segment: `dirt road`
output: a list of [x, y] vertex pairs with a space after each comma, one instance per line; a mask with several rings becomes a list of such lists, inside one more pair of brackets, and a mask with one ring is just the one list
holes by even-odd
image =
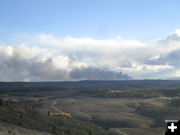
[[55, 106], [57, 104], [57, 100], [53, 100], [55, 101], [51, 104], [51, 108], [52, 108], [58, 112], [61, 113], [62, 113], [64, 112]]

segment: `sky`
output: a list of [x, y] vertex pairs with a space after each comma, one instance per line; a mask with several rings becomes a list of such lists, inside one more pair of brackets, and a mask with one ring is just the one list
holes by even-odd
[[[136, 79], [163, 79], [180, 77], [180, 29], [180, 0], [12, 0], [0, 0], [0, 81], [36, 81], [90, 79], [101, 79], [105, 76], [110, 76], [115, 72], [122, 72], [122, 76], [126, 74]], [[104, 76], [99, 74], [105, 74]]]

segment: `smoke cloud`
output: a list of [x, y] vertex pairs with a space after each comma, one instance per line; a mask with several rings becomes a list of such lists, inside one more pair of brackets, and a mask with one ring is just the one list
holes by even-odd
[[70, 77], [76, 79], [92, 80], [131, 80], [132, 78], [126, 74], [122, 74], [121, 72], [115, 72], [105, 69], [96, 68], [92, 67], [87, 67], [89, 68], [81, 68], [73, 69], [70, 73]]
[[180, 76], [180, 31], [179, 29], [174, 32], [170, 33], [167, 37], [152, 41], [148, 43], [143, 43], [136, 40], [127, 40], [119, 37], [114, 39], [98, 40], [90, 38], [76, 38], [72, 37], [58, 38], [51, 34], [47, 34], [43, 33], [39, 34], [22, 36], [13, 41], [17, 44], [11, 45], [4, 45], [0, 44], [0, 81], [53, 81], [76, 80], [88, 79], [99, 80], [117, 80], [131, 79], [131, 77], [139, 79], [161, 78], [176, 77]]

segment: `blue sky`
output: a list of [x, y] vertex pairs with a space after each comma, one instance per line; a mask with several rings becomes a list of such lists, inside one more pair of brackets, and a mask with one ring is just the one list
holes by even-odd
[[[92, 79], [100, 78], [110, 73], [119, 72], [125, 73], [136, 79], [157, 79], [180, 78], [180, 0], [70, 0], [0, 0], [0, 81], [56, 81], [63, 80]], [[90, 73], [91, 75], [85, 74]]]
[[180, 28], [180, 7], [180, 0], [0, 0], [0, 16], [1, 20], [0, 27], [0, 32], [1, 40], [7, 39], [13, 35], [17, 34], [28, 33], [52, 33], [60, 37], [72, 36], [75, 37], [90, 37], [98, 39], [104, 39], [119, 36], [129, 39], [134, 39], [142, 41], [148, 41], [159, 37], [163, 37], [167, 35], [167, 33], [174, 31], [176, 29]]

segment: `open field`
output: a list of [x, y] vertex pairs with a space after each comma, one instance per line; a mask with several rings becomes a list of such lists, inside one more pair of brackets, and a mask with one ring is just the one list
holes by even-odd
[[[8, 109], [2, 106], [0, 112], [2, 116], [0, 120], [6, 125], [6, 129], [10, 129], [14, 126], [18, 126], [19, 130], [13, 131], [14, 132], [28, 132], [32, 130], [36, 134], [41, 134], [41, 132], [49, 134], [58, 134], [56, 133], [71, 135], [80, 134], [90, 134], [96, 129], [97, 132], [93, 133], [94, 135], [99, 134], [112, 134], [137, 135], [141, 134], [154, 135], [162, 135], [165, 131], [165, 126], [164, 119], [180, 119], [180, 81], [166, 81], [156, 80], [154, 81], [101, 81], [91, 81], [55, 83], [2, 83], [0, 86], [0, 95], [4, 102], [8, 102], [9, 106], [13, 108], [13, 106], [20, 106], [21, 109], [15, 109], [15, 111], [10, 118], [5, 115], [3, 109], [10, 113], [12, 109]], [[57, 111], [57, 109], [72, 115], [71, 119], [52, 117], [47, 116], [48, 111]], [[53, 123], [56, 128], [55, 132], [50, 128], [46, 128], [50, 126], [45, 120], [41, 125], [42, 119], [46, 118]], [[23, 108], [27, 108], [23, 112], [25, 117], [19, 118], [15, 112], [24, 110]], [[21, 124], [15, 123], [8, 119], [12, 118], [20, 120]], [[31, 110], [36, 112], [41, 116], [37, 118], [33, 116]], [[29, 126], [35, 121], [39, 128]], [[88, 123], [92, 131], [88, 131], [87, 127], [83, 124]], [[81, 128], [81, 130], [77, 131], [77, 122]], [[27, 119], [30, 120], [26, 123], [22, 122]], [[97, 129], [101, 126], [101, 130]], [[67, 130], [71, 130], [71, 132], [67, 132]], [[62, 124], [57, 124], [61, 121]], [[76, 126], [72, 125], [76, 123]]]

